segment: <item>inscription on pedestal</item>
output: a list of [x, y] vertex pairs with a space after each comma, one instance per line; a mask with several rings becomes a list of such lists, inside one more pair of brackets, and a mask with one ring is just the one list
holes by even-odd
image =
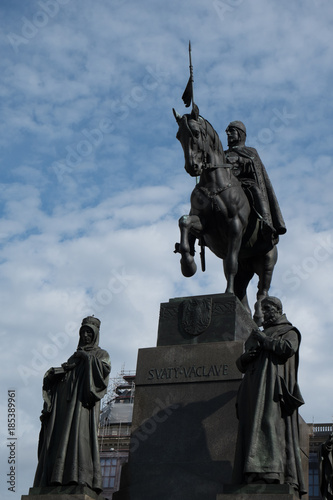
[[136, 385], [165, 384], [203, 382], [216, 381], [237, 380], [241, 379], [241, 375], [235, 364], [235, 360], [243, 351], [243, 342], [223, 342], [211, 344], [199, 345], [166, 346], [154, 348], [139, 349], [137, 373], [136, 376]]
[[216, 365], [204, 366], [206, 365], [185, 367], [185, 366], [176, 367], [160, 368], [161, 369], [156, 368], [150, 369], [149, 372], [148, 380], [158, 380], [167, 379], [171, 381], [183, 381], [190, 378], [192, 382], [194, 378], [208, 378], [212, 376], [217, 376], [218, 378], [221, 374], [227, 377], [228, 373], [228, 364], [219, 364], [221, 365]]

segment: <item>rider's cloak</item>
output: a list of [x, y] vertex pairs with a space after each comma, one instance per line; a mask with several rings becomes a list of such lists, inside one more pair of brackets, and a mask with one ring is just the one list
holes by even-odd
[[[268, 214], [271, 218], [270, 222], [279, 235], [286, 233], [286, 227], [275, 192], [272, 185], [265, 167], [262, 162], [256, 149], [251, 147], [243, 146], [235, 146], [226, 151], [226, 156], [229, 152], [233, 152], [246, 159], [248, 166], [250, 163], [250, 175], [259, 187], [262, 195], [267, 202], [270, 210], [270, 214]], [[239, 178], [243, 177], [242, 173], [240, 173]]]

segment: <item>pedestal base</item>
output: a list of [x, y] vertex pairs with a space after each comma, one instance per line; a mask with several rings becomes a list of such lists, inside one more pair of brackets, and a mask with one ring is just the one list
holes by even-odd
[[224, 494], [217, 494], [216, 500], [299, 500], [299, 494], [290, 486], [286, 484], [251, 484], [247, 485], [228, 485], [224, 486]]
[[112, 495], [114, 500], [296, 500], [299, 496], [288, 485], [267, 485], [231, 486], [238, 422], [235, 408], [237, 393], [242, 377], [236, 366], [236, 360], [243, 352], [243, 344], [253, 329], [257, 327], [236, 297], [230, 294], [219, 294], [211, 296], [188, 297], [171, 299], [168, 303], [161, 304], [157, 347], [139, 349], [136, 376], [136, 387], [129, 460], [122, 470], [120, 490]]
[[21, 500], [106, 500], [102, 493], [98, 494], [87, 486], [79, 485], [69, 485], [65, 486], [39, 487], [33, 487], [29, 489], [29, 495], [22, 495]]
[[94, 498], [89, 495], [83, 494], [58, 494], [36, 495], [32, 495], [28, 494], [30, 495], [22, 495], [21, 500], [95, 500]]
[[221, 494], [217, 495], [216, 500], [299, 500], [300, 497], [294, 493], [254, 493], [250, 494], [240, 493], [238, 494]]

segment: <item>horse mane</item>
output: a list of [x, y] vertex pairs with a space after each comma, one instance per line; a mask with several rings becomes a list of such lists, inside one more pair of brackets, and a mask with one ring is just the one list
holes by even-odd
[[[217, 152], [218, 154], [222, 156], [223, 162], [225, 162], [225, 155], [221, 140], [220, 139], [218, 134], [210, 122], [200, 115], [196, 118], [192, 113], [183, 115], [182, 119], [186, 126], [192, 136], [192, 132], [188, 124], [189, 120], [194, 120], [200, 124], [200, 127], [204, 129], [205, 134], [209, 137], [212, 144], [213, 150]], [[179, 138], [178, 136], [179, 132], [178, 132], [176, 137]]]
[[223, 146], [218, 134], [214, 128], [209, 121], [200, 115], [199, 117], [204, 123], [204, 125], [206, 129], [207, 134], [210, 138], [212, 142], [214, 150], [224, 157], [225, 156]]

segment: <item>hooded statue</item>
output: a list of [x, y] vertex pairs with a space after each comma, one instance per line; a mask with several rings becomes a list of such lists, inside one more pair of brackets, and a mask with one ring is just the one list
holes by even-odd
[[38, 449], [38, 463], [33, 487], [39, 487], [74, 484], [87, 486], [98, 493], [102, 491], [102, 485], [97, 435], [99, 416], [99, 402], [106, 392], [111, 365], [108, 353], [99, 347], [99, 333], [100, 321], [92, 315], [82, 320], [79, 343], [76, 352], [61, 367], [49, 369], [44, 376], [43, 385], [43, 393], [44, 405], [41, 417], [42, 424], [40, 433]]
[[298, 422], [298, 408], [304, 403], [297, 380], [299, 358], [300, 332], [287, 319], [283, 313], [281, 301], [274, 297], [265, 297], [262, 302], [264, 321], [264, 331], [254, 330], [245, 344], [245, 351], [236, 362], [238, 369], [244, 374], [237, 397], [237, 416], [239, 420], [238, 433], [233, 476], [234, 484], [250, 483], [288, 484], [296, 490], [300, 496], [306, 493], [301, 461]]

